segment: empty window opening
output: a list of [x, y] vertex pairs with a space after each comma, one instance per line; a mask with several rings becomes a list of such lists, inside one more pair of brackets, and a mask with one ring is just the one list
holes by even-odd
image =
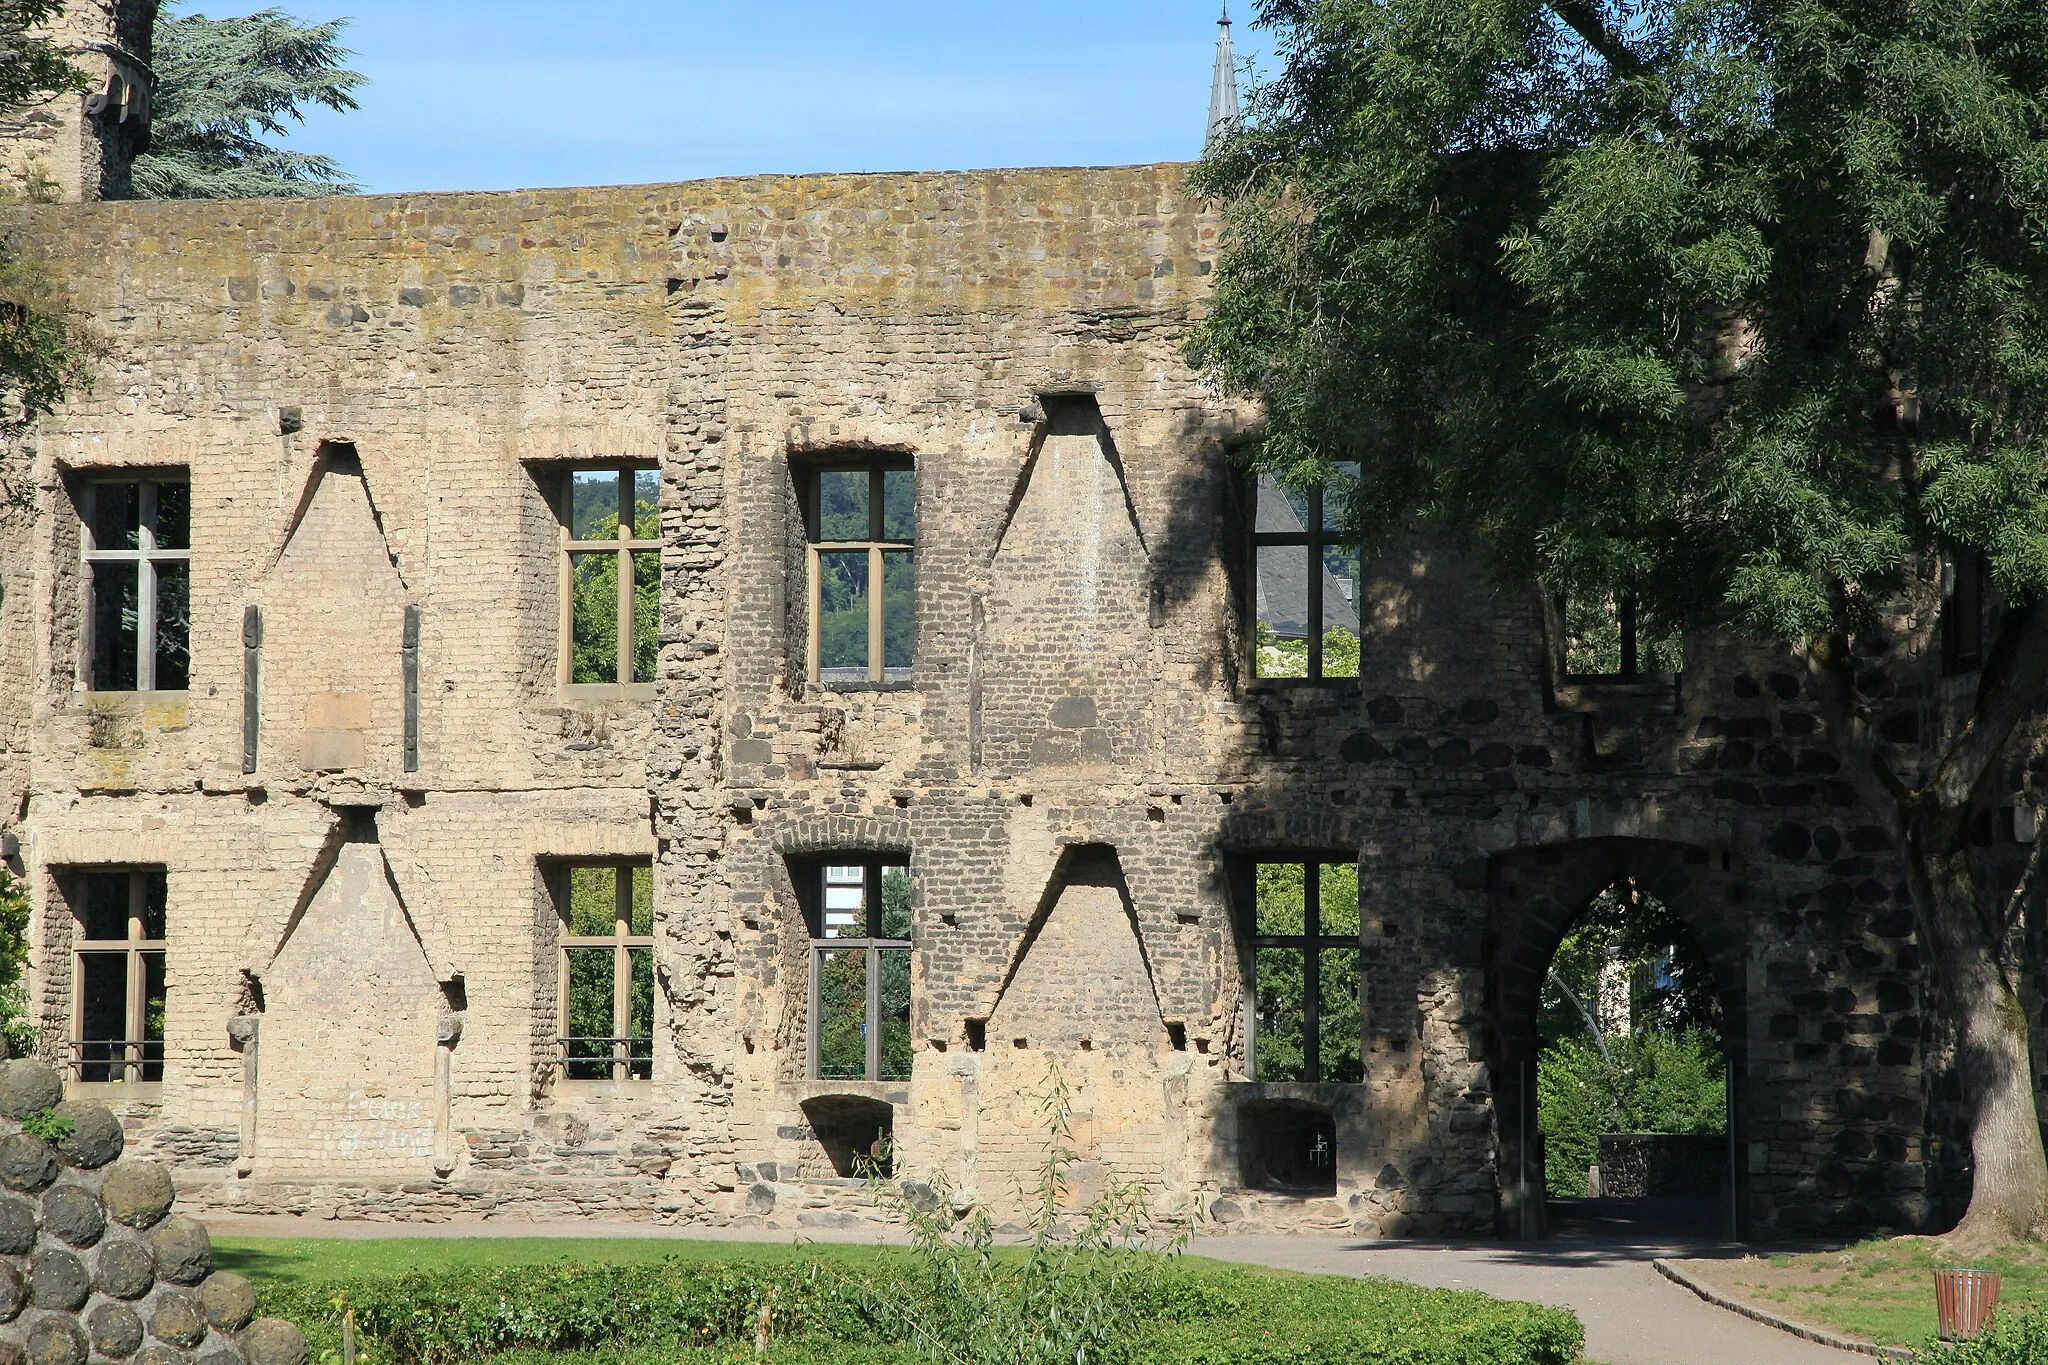
[[795, 869], [810, 894], [805, 897], [812, 941], [809, 1012], [810, 1075], [818, 1078], [881, 1081], [907, 1080], [910, 1076], [911, 888], [907, 866], [897, 857], [843, 855]]
[[1359, 550], [1344, 531], [1346, 508], [1359, 480], [1360, 465], [1341, 461], [1328, 481], [1301, 491], [1264, 472], [1257, 477], [1254, 522], [1255, 584], [1255, 677], [1317, 680], [1359, 677], [1361, 652], [1359, 604], [1361, 573]]
[[660, 588], [659, 472], [651, 467], [571, 467], [563, 473], [560, 508], [563, 516], [561, 573], [561, 681], [569, 685], [653, 683], [658, 647]]
[[1942, 635], [1944, 671], [1953, 674], [1976, 671], [1982, 667], [1985, 645], [1989, 571], [1987, 558], [1981, 552], [1962, 552], [1945, 563]]
[[550, 874], [560, 922], [558, 959], [557, 1064], [563, 1080], [613, 1082], [652, 1079], [654, 1004], [651, 867], [643, 861], [560, 864]]
[[1360, 903], [1356, 862], [1258, 861], [1248, 867], [1250, 911], [1251, 1001], [1248, 1011], [1248, 1051], [1253, 1079], [1264, 1081], [1355, 1082], [1363, 1080], [1360, 996]]
[[163, 1079], [167, 993], [165, 975], [167, 877], [165, 869], [158, 867], [85, 872], [74, 886], [72, 1071], [82, 1083], [155, 1083]]
[[1270, 1101], [1246, 1105], [1239, 1112], [1243, 1175], [1246, 1187], [1302, 1196], [1334, 1195], [1336, 1188], [1336, 1141], [1334, 1120], [1327, 1107], [1284, 1101]]
[[835, 1174], [842, 1177], [863, 1178], [872, 1173], [885, 1176], [892, 1173], [893, 1107], [886, 1102], [857, 1096], [822, 1096], [805, 1101], [802, 1107], [810, 1126]]
[[802, 473], [808, 541], [808, 600], [810, 679], [826, 686], [910, 681], [914, 652], [916, 507], [915, 472], [905, 460], [894, 460], [811, 468]]
[[79, 489], [89, 613], [87, 634], [89, 685], [94, 691], [181, 691], [189, 688], [190, 604], [190, 486], [181, 473], [143, 479], [87, 481]]
[[1682, 644], [1677, 634], [1646, 618], [1634, 598], [1618, 594], [1566, 592], [1555, 600], [1563, 635], [1563, 674], [1574, 679], [1629, 678], [1650, 674], [1672, 674], [1682, 670]]

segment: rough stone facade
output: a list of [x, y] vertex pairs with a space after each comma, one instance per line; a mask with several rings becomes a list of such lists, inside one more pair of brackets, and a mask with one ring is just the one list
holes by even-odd
[[[35, 495], [0, 543], [0, 814], [35, 896], [33, 996], [53, 1060], [73, 1035], [69, 896], [81, 868], [162, 866], [169, 882], [163, 1079], [104, 1089], [196, 1206], [381, 1218], [633, 1216], [662, 1221], [818, 1227], [875, 1216], [844, 1163], [847, 1134], [886, 1117], [902, 1169], [1008, 1215], [1045, 1152], [1040, 1096], [1055, 1062], [1068, 1082], [1082, 1189], [1129, 1178], [1224, 1225], [1380, 1232], [1527, 1231], [1535, 997], [1550, 950], [1589, 898], [1624, 875], [1676, 906], [1713, 960], [1732, 1027], [1735, 1205], [1745, 1233], [1932, 1225], [1966, 1187], [1900, 871], [1881, 820], [1835, 775], [1810, 688], [1788, 655], [1726, 641], [1691, 639], [1682, 676], [1569, 681], [1536, 594], [1500, 591], [1444, 551], [1418, 546], [1367, 567], [1362, 678], [1314, 684], [1251, 677], [1248, 494], [1227, 453], [1252, 421], [1190, 374], [1178, 351], [1214, 261], [1219, 221], [1172, 166], [745, 180], [617, 189], [236, 203], [105, 204], [23, 210], [17, 226], [50, 255], [108, 344], [95, 384], [12, 455]], [[1311, 1085], [1245, 1079], [1245, 913], [1232, 870], [1252, 856], [1360, 861], [1365, 1080]], [[811, 683], [803, 472], [822, 462], [881, 455], [915, 467], [915, 666], [907, 683], [849, 687]], [[85, 688], [78, 489], [98, 473], [172, 468], [191, 478], [191, 687], [114, 695]], [[811, 1077], [806, 877], [834, 854], [907, 856], [913, 886], [911, 1075], [868, 1082]], [[560, 473], [572, 461], [642, 462], [660, 468], [660, 661], [653, 684], [564, 685]], [[652, 1079], [567, 1080], [556, 1065], [556, 863], [652, 859], [656, 982]], [[1938, 734], [1953, 690], [1925, 612], [1903, 612], [1870, 676], [1903, 748]], [[1249, 1189], [1245, 1156], [1271, 1113], [1325, 1113], [1335, 1129], [1335, 1195]], [[2009, 879], [2024, 848], [1992, 813], [1986, 867]]]

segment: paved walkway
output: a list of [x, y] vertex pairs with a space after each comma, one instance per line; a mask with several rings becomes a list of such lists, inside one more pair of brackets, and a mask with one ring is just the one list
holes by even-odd
[[[1586, 1326], [1588, 1359], [1604, 1365], [1874, 1365], [1873, 1357], [1826, 1349], [1713, 1306], [1657, 1275], [1650, 1263], [1655, 1257], [1740, 1254], [1715, 1245], [1635, 1239], [1557, 1237], [1540, 1243], [1369, 1241], [1346, 1238], [1248, 1235], [1197, 1239], [1194, 1253], [1219, 1259], [1309, 1272], [1383, 1276], [1426, 1285], [1481, 1290], [1498, 1296], [1553, 1304], [1574, 1310]], [[436, 1223], [382, 1223], [283, 1216], [208, 1216], [204, 1219], [218, 1235], [365, 1239], [397, 1237], [519, 1237], [642, 1238], [788, 1242], [796, 1234], [755, 1229], [665, 1228], [636, 1223], [471, 1221]], [[871, 1232], [816, 1229], [801, 1233], [808, 1242], [874, 1241]]]

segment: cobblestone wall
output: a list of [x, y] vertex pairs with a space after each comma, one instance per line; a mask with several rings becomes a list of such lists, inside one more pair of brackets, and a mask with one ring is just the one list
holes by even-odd
[[[1035, 1100], [1059, 1058], [1092, 1182], [1131, 1177], [1230, 1226], [1452, 1233], [1514, 1224], [1533, 1013], [1528, 979], [1587, 900], [1619, 875], [1656, 883], [1715, 955], [1732, 1027], [1739, 1202], [1759, 1233], [1938, 1222], [1960, 1171], [1895, 851], [1834, 771], [1807, 683], [1781, 651], [1692, 639], [1683, 676], [1597, 684], [1563, 677], [1535, 593], [1500, 589], [1439, 548], [1412, 547], [1367, 567], [1361, 679], [1260, 682], [1250, 670], [1247, 496], [1227, 457], [1252, 422], [1190, 375], [1178, 353], [1214, 258], [1216, 219], [1171, 166], [1100, 170], [738, 180], [611, 190], [23, 210], [110, 341], [97, 386], [37, 434], [35, 523], [0, 548], [0, 665], [26, 680], [0, 768], [38, 910], [35, 994], [53, 1040], [71, 1028], [65, 869], [161, 863], [171, 880], [165, 1079], [111, 1097], [205, 1206], [386, 1218], [610, 1212], [667, 1221], [822, 1226], [873, 1216], [831, 1145], [885, 1115], [904, 1169], [1004, 1210], [1042, 1153]], [[1243, 913], [1230, 884], [1246, 858], [1360, 858], [1365, 1080], [1316, 1086], [1246, 1079]], [[186, 468], [194, 484], [192, 690], [112, 699], [77, 690], [82, 584], [72, 490], [84, 476], [145, 466]], [[872, 689], [811, 682], [803, 474], [819, 462], [880, 456], [915, 466], [917, 525], [914, 676]], [[907, 856], [913, 880], [912, 1074], [846, 1081], [808, 1075], [810, 938], [798, 882], [832, 853]], [[591, 690], [561, 685], [559, 472], [569, 460], [643, 461], [661, 468], [662, 620], [654, 686]], [[540, 874], [553, 859], [651, 858], [657, 995], [652, 1080], [570, 1083], [553, 1068], [556, 912]], [[307, 1041], [324, 1017], [356, 1028], [349, 962], [323, 951], [319, 989], [294, 995], [293, 947], [347, 848], [372, 850], [388, 884], [379, 959], [410, 964], [385, 1050], [330, 1064]], [[344, 1100], [378, 1067], [432, 1111], [400, 1144], [411, 1178], [288, 1164], [265, 1130], [311, 1118], [260, 1097], [293, 1071]], [[1263, 1113], [1327, 1111], [1336, 1131], [1335, 1195], [1245, 1190], [1243, 1149]], [[1901, 746], [1938, 730], [1944, 698], [1928, 612], [1913, 609], [1868, 671]], [[244, 611], [262, 610], [258, 755], [243, 772]], [[407, 608], [418, 609], [416, 768], [403, 741]], [[1998, 877], [2015, 871], [2010, 828], [1984, 845]], [[301, 1139], [339, 1154], [348, 1114]]]

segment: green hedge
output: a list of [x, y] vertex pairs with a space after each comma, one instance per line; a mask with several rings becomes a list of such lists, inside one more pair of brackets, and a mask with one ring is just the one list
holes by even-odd
[[[322, 1284], [269, 1281], [259, 1285], [262, 1311], [299, 1322], [319, 1358], [337, 1355], [342, 1311], [353, 1308], [369, 1365], [452, 1365], [495, 1357], [510, 1365], [529, 1355], [605, 1351], [613, 1359], [642, 1351], [676, 1353], [754, 1339], [761, 1305], [769, 1304], [777, 1358], [789, 1360], [909, 1359], [882, 1299], [900, 1288], [901, 1278], [871, 1264], [842, 1266], [824, 1256], [794, 1263], [670, 1259], [650, 1264], [591, 1263], [469, 1268]], [[1152, 1365], [1572, 1365], [1583, 1343], [1579, 1321], [1563, 1310], [1382, 1281], [1255, 1272], [1181, 1260], [1164, 1273], [1125, 1345], [1126, 1358]]]

